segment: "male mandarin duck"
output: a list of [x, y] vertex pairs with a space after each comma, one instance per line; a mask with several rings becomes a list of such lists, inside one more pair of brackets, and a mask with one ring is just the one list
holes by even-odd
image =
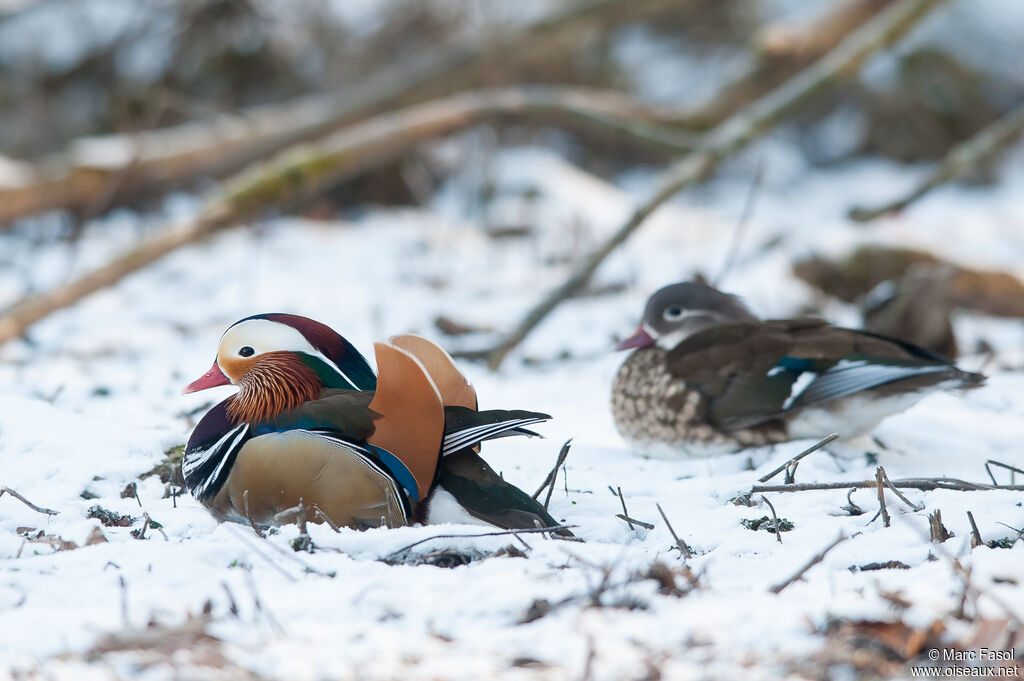
[[612, 406], [616, 429], [642, 454], [672, 458], [708, 456], [797, 439], [820, 438], [834, 432], [851, 439], [868, 433], [883, 419], [908, 408], [934, 390], [978, 387], [985, 379], [981, 374], [962, 371], [944, 358], [908, 343], [868, 332], [834, 327], [817, 319], [758, 320], [738, 298], [699, 283], [681, 283], [662, 288], [649, 298], [638, 332], [618, 345], [618, 350], [635, 348], [620, 368], [613, 383]]
[[188, 491], [219, 519], [273, 525], [277, 514], [302, 502], [320, 509], [335, 525], [361, 528], [404, 525], [414, 522], [484, 522], [507, 530], [560, 525], [535, 500], [501, 478], [477, 455], [480, 441], [517, 434], [535, 435], [523, 427], [549, 419], [548, 415], [529, 411], [478, 410], [475, 390], [442, 349], [423, 338], [406, 334], [375, 345], [379, 376], [375, 376], [367, 361], [349, 342], [326, 325], [299, 315], [261, 314], [238, 321], [224, 333], [212, 369], [184, 389], [185, 394], [231, 383], [240, 391], [213, 407], [197, 425], [186, 447], [182, 468]]

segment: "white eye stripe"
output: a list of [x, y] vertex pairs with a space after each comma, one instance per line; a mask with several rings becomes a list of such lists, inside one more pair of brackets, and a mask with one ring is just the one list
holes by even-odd
[[[282, 351], [301, 352], [319, 359], [338, 374], [355, 389], [356, 385], [347, 375], [330, 360], [313, 346], [309, 342], [298, 330], [288, 325], [264, 319], [252, 319], [237, 324], [227, 330], [222, 338], [220, 349], [221, 353], [246, 357], [251, 357], [268, 352]], [[250, 355], [243, 355], [240, 350], [249, 346], [255, 351]]]

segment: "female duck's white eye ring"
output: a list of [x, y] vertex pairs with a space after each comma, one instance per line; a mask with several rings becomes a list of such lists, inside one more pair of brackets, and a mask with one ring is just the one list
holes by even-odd
[[246, 358], [250, 357], [255, 354], [255, 350], [250, 346], [243, 346], [238, 352], [239, 356]]
[[665, 309], [663, 313], [664, 319], [668, 321], [677, 321], [681, 319], [685, 316], [685, 311], [681, 308], [677, 306], [672, 306]]

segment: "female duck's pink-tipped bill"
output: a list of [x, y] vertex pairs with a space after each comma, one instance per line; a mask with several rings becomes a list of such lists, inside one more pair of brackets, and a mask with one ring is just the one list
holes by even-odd
[[227, 385], [231, 383], [230, 379], [222, 372], [215, 360], [210, 370], [201, 377], [188, 385], [182, 389], [182, 394], [187, 394], [218, 386]]
[[642, 325], [632, 336], [622, 341], [616, 346], [616, 350], [622, 350], [634, 348], [644, 348], [649, 347], [655, 344], [655, 340], [645, 330]]

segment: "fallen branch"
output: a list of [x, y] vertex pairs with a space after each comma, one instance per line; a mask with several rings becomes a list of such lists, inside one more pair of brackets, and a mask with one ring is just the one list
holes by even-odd
[[855, 75], [869, 56], [899, 39], [941, 0], [900, 0], [852, 33], [827, 55], [745, 109], [719, 124], [704, 137], [696, 149], [665, 171], [654, 193], [639, 206], [623, 225], [582, 261], [566, 280], [531, 309], [517, 326], [495, 347], [476, 353], [477, 357], [485, 358], [492, 369], [497, 368], [508, 354], [525, 339], [528, 334], [561, 303], [583, 288], [606, 258], [631, 235], [656, 209], [681, 190], [708, 177], [722, 160], [739, 151], [800, 108], [803, 104], [841, 80]]
[[839, 438], [839, 433], [834, 433], [827, 436], [795, 456], [766, 475], [759, 478], [759, 482], [764, 483], [810, 454]]
[[770, 25], [758, 30], [753, 39], [755, 58], [744, 73], [721, 89], [705, 102], [688, 109], [675, 112], [669, 119], [672, 123], [690, 129], [706, 129], [734, 114], [755, 99], [764, 95], [798, 71], [830, 51], [851, 32], [868, 21], [893, 0], [847, 0], [843, 2], [832, 3], [828, 10], [810, 20], [791, 23]]
[[40, 513], [52, 516], [60, 514], [59, 512], [48, 508], [37, 506], [29, 501], [23, 496], [11, 488], [5, 486], [0, 488], [0, 498], [6, 493], [17, 499], [34, 511]]
[[[202, 172], [221, 177], [296, 144], [318, 138], [382, 112], [444, 96], [502, 76], [508, 81], [525, 65], [544, 63], [571, 53], [617, 24], [644, 19], [689, 4], [694, 0], [585, 0], [539, 21], [495, 34], [484, 35], [472, 44], [447, 45], [368, 75], [356, 86], [344, 88], [340, 94], [314, 95], [285, 103], [259, 107], [239, 115], [227, 115], [141, 135], [87, 138], [76, 143], [63, 157], [27, 167], [28, 182], [0, 193], [0, 224], [25, 215], [53, 209], [88, 209], [102, 195], [109, 206], [162, 189]], [[129, 177], [121, 172], [134, 160], [134, 168]]]
[[0, 314], [0, 344], [18, 336], [34, 323], [135, 272], [179, 248], [207, 237], [225, 228], [250, 219], [269, 207], [300, 201], [342, 181], [386, 164], [423, 142], [472, 125], [494, 115], [543, 109], [560, 101], [567, 107], [581, 95], [543, 88], [524, 87], [469, 92], [382, 115], [344, 129], [314, 145], [295, 147], [226, 181], [221, 193], [207, 202], [203, 211], [194, 219], [165, 231], [102, 266], [52, 290], [23, 299]]
[[839, 544], [848, 538], [841, 534], [837, 539], [813, 557], [793, 575], [783, 582], [772, 587], [768, 590], [772, 593], [778, 594], [794, 582], [801, 578], [810, 569], [822, 561], [829, 552]]
[[926, 178], [904, 197], [875, 208], [856, 207], [849, 210], [849, 218], [859, 222], [867, 222], [884, 215], [902, 210], [927, 194], [933, 189], [960, 176], [1005, 149], [1017, 137], [1024, 133], [1024, 102], [999, 119], [951, 149], [946, 156]]
[[636, 529], [632, 526], [636, 525], [648, 530], [653, 530], [656, 526], [654, 524], [639, 520], [628, 516], [624, 514], [616, 514], [616, 517], [628, 523], [631, 529]]
[[[1006, 485], [998, 486], [979, 484], [951, 478], [915, 478], [891, 481], [892, 487], [902, 489], [915, 489], [925, 491], [941, 489], [957, 491], [982, 491], [991, 490], [1024, 491], [1024, 485]], [[840, 489], [861, 489], [876, 488], [878, 483], [874, 480], [867, 481], [848, 481], [813, 483], [802, 483], [783, 485], [753, 485], [749, 494], [771, 492], [795, 492]]]

